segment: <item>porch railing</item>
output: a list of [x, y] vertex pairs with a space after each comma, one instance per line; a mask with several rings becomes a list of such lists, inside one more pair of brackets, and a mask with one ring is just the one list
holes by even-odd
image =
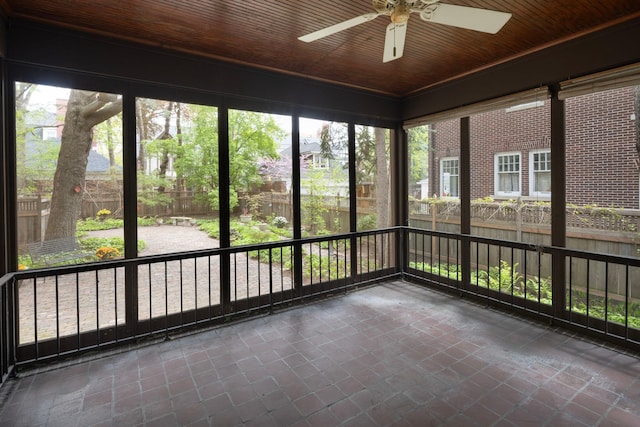
[[422, 282], [426, 282], [451, 290], [460, 295], [469, 295], [488, 304], [505, 307], [617, 343], [627, 347], [640, 348], [640, 258], [625, 257], [547, 246], [539, 246], [523, 243], [418, 229], [405, 229], [407, 261], [403, 269], [404, 276]]
[[389, 229], [235, 247], [195, 251], [44, 269], [27, 270], [14, 273], [7, 279], [4, 287], [15, 294], [13, 298], [8, 298], [7, 313], [14, 311], [9, 331], [15, 338], [15, 343], [3, 342], [3, 350], [10, 348], [17, 364], [29, 363], [170, 333], [176, 329], [223, 322], [234, 317], [272, 310], [276, 307], [331, 293], [342, 292], [356, 285], [396, 275], [400, 272], [395, 251], [400, 229]]
[[404, 227], [381, 230], [145, 257], [11, 273], [3, 277], [0, 283], [2, 314], [0, 321], [0, 365], [3, 382], [16, 366], [148, 339], [168, 337], [172, 331], [218, 324], [236, 317], [269, 312], [274, 309], [325, 295], [345, 292], [353, 287], [388, 278], [400, 277], [464, 295], [607, 339], [626, 346], [640, 349], [640, 258], [629, 258]]

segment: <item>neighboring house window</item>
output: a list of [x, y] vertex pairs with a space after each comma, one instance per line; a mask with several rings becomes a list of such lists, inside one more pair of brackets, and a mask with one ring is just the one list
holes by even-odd
[[313, 167], [318, 168], [328, 168], [329, 166], [329, 159], [322, 156], [323, 155], [319, 153], [315, 153], [313, 154], [312, 155], [312, 163]]
[[459, 197], [459, 162], [458, 158], [446, 158], [441, 160], [440, 164], [441, 176], [440, 175], [441, 188], [440, 195], [446, 197]]
[[549, 197], [551, 193], [551, 154], [550, 150], [546, 150], [542, 151], [530, 152], [530, 194], [533, 196], [544, 196]]
[[496, 195], [520, 196], [520, 174], [521, 170], [520, 153], [501, 153], [496, 155], [495, 160], [495, 191]]
[[57, 128], [55, 127], [43, 127], [42, 130], [43, 140], [57, 139]]

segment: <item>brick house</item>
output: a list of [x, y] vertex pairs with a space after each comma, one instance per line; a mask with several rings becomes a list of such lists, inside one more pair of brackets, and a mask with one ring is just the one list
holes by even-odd
[[[565, 104], [566, 119], [565, 124], [567, 155], [567, 203], [578, 205], [594, 205], [637, 209], [640, 204], [638, 157], [634, 127], [636, 118], [633, 109], [633, 87], [624, 87], [566, 99]], [[536, 101], [508, 108], [477, 114], [470, 116], [471, 140], [471, 200], [490, 196], [496, 199], [513, 199], [550, 201], [550, 172], [551, 164], [550, 107], [548, 101]], [[433, 123], [430, 131], [433, 154], [430, 159], [430, 195], [458, 197], [459, 193], [458, 181], [459, 143], [459, 121], [455, 119]]]

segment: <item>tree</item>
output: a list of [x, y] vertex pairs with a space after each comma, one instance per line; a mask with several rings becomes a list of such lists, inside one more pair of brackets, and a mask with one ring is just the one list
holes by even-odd
[[72, 90], [68, 100], [56, 169], [54, 176], [50, 215], [45, 235], [45, 240], [74, 236], [82, 202], [82, 191], [84, 184], [89, 153], [93, 142], [93, 130], [96, 125], [119, 113], [122, 109], [122, 99], [116, 95], [104, 93], [76, 90]]
[[386, 136], [388, 132], [382, 128], [375, 128], [374, 132], [375, 136], [375, 150], [376, 168], [375, 181], [377, 224], [379, 228], [384, 228], [390, 225], [390, 214], [389, 210], [390, 202], [390, 184], [387, 148], [387, 140]]
[[[278, 142], [283, 138], [284, 132], [270, 115], [252, 112], [230, 110], [228, 116], [229, 138], [229, 150], [230, 210], [238, 205], [239, 194], [247, 192], [263, 182], [260, 174], [261, 158], [277, 159], [279, 156], [277, 152]], [[192, 121], [188, 129], [184, 129], [182, 146], [178, 150], [178, 156], [175, 163], [176, 172], [183, 177], [187, 185], [202, 191], [205, 195], [207, 201], [213, 209], [219, 209], [219, 186], [218, 125], [217, 108], [195, 105], [191, 107]]]
[[[410, 129], [408, 134], [409, 138], [408, 148], [409, 154], [409, 181], [410, 189], [414, 187], [416, 183], [424, 179], [429, 178], [429, 173], [430, 129], [430, 125], [426, 125]], [[431, 195], [422, 195], [422, 199]]]
[[[388, 131], [383, 128], [374, 128], [366, 126], [356, 126], [356, 150], [355, 154], [356, 180], [357, 185], [375, 183], [376, 215], [377, 228], [383, 228], [389, 226], [389, 206], [390, 190], [388, 156]], [[324, 156], [330, 158], [335, 158], [335, 153], [348, 149], [348, 142], [344, 130], [345, 126], [332, 123], [323, 126], [321, 133], [321, 149]]]

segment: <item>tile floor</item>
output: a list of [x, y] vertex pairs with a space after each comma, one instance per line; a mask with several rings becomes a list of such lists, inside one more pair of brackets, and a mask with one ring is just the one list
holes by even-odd
[[508, 315], [411, 284], [395, 281], [363, 289], [324, 301], [96, 359], [35, 373], [23, 372], [5, 388], [0, 417], [1, 426], [342, 426], [424, 426], [433, 425], [467, 426], [583, 426], [640, 426], [640, 356], [626, 354]]

